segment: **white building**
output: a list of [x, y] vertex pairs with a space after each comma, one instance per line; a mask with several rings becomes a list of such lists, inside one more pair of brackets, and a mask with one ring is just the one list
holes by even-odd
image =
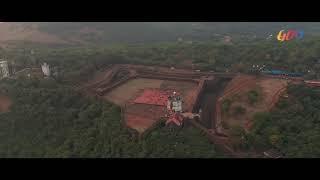
[[175, 100], [177, 101], [173, 101], [172, 104], [172, 109], [176, 112], [182, 112], [182, 101], [180, 100]]
[[174, 112], [182, 112], [182, 99], [178, 94], [177, 96], [175, 91], [174, 93], [174, 97], [172, 103], [172, 108]]
[[168, 99], [167, 104], [167, 110], [171, 110], [171, 103], [172, 105], [171, 99]]
[[1, 79], [7, 77], [9, 77], [10, 73], [9, 75], [9, 71], [8, 62], [6, 61], [0, 61], [0, 77]]
[[44, 63], [41, 67], [44, 75], [46, 76], [50, 76], [50, 66], [46, 63]]
[[169, 96], [168, 98], [167, 105], [167, 109], [175, 112], [182, 112], [182, 99], [178, 94], [177, 96], [176, 92], [173, 92], [173, 96]]

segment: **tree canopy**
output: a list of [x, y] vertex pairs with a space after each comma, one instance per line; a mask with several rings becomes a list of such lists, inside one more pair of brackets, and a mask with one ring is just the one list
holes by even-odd
[[153, 158], [166, 157], [184, 158], [188, 157], [192, 158], [221, 157], [212, 144], [198, 130], [191, 127], [187, 127], [177, 131], [172, 131], [164, 126], [160, 126], [143, 139], [139, 140], [124, 127], [120, 124], [120, 108], [110, 103], [98, 99], [86, 98], [68, 87], [48, 79], [19, 79], [17, 80], [4, 80], [0, 81], [2, 89], [6, 89], [7, 95], [11, 97], [14, 102], [9, 112], [5, 113], [0, 113], [0, 157], [75, 157], [127, 158], [126, 157], [140, 158], [145, 157]]
[[254, 125], [251, 132], [247, 135], [248, 141], [258, 148], [273, 148], [278, 150], [283, 153], [287, 157], [294, 157], [305, 158], [320, 157], [320, 122], [319, 124], [320, 116], [320, 90], [300, 85], [291, 85], [288, 90], [289, 98], [282, 98], [275, 109], [269, 113], [260, 113], [256, 115]]

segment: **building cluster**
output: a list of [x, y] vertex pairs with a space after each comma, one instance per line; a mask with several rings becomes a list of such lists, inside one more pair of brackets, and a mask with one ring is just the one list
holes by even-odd
[[[17, 75], [22, 73], [23, 72], [27, 71], [29, 69], [34, 69], [32, 68], [26, 68], [17, 72], [14, 71], [14, 65], [9, 63], [7, 62], [9, 61], [1, 60], [0, 58], [0, 79], [8, 78], [9, 77], [16, 74]], [[49, 65], [50, 64], [45, 63], [41, 65], [41, 69], [44, 76], [47, 77], [51, 77], [51, 69]], [[57, 74], [57, 69], [56, 71], [53, 75]], [[28, 74], [28, 77], [30, 77], [30, 74]]]
[[0, 60], [0, 79], [5, 78], [10, 76], [9, 67], [8, 62], [6, 61]]
[[170, 110], [174, 111], [175, 112], [182, 112], [182, 97], [175, 92], [173, 92], [173, 95], [168, 97], [167, 105], [167, 109]]
[[43, 73], [46, 77], [50, 77], [51, 74], [50, 67], [47, 63], [45, 63], [41, 65], [42, 71]]
[[182, 113], [182, 97], [178, 94], [175, 92], [173, 92], [173, 95], [168, 96], [167, 105], [168, 114], [168, 118], [166, 122], [167, 125], [172, 123], [178, 126], [180, 126], [182, 125], [183, 117], [181, 113]]

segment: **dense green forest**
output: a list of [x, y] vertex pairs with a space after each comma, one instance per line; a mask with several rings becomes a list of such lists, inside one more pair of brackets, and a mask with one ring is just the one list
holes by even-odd
[[53, 80], [45, 79], [26, 79], [22, 78], [17, 80], [2, 80], [0, 83], [2, 93], [6, 93], [14, 102], [10, 112], [6, 113], [0, 113], [0, 157], [75, 157], [92, 157], [115, 158], [124, 158], [131, 157], [140, 158], [144, 157], [155, 158], [205, 158], [222, 157], [201, 133], [196, 129], [189, 127], [173, 131], [162, 124], [155, 130], [143, 139], [139, 139], [131, 134], [126, 128], [121, 125], [120, 116], [120, 108], [110, 103], [95, 99], [87, 98], [67, 87]]
[[281, 42], [274, 40], [261, 39], [256, 41], [236, 41], [231, 44], [227, 44], [220, 41], [194, 42], [192, 44], [185, 42], [158, 43], [129, 45], [128, 44], [105, 46], [70, 47], [56, 48], [52, 48], [36, 46], [28, 46], [24, 44], [15, 48], [3, 50], [3, 56], [10, 61], [15, 61], [16, 67], [39, 66], [39, 62], [47, 62], [53, 66], [58, 66], [61, 70], [61, 75], [66, 78], [74, 80], [82, 80], [89, 77], [89, 74], [110, 64], [121, 63], [141, 64], [150, 65], [173, 66], [190, 68], [193, 63], [195, 68], [203, 70], [221, 72], [240, 72], [249, 73], [253, 71], [252, 65], [265, 65], [267, 69], [281, 69], [294, 72], [300, 72], [305, 74], [305, 78], [312, 79], [320, 79], [320, 43], [319, 38], [306, 40], [295, 40], [288, 42]]
[[259, 113], [255, 115], [254, 125], [251, 132], [245, 135], [246, 139], [247, 147], [255, 146], [257, 148], [271, 148], [279, 150], [286, 157], [290, 158], [294, 157], [303, 158], [307, 158], [320, 157], [320, 90], [316, 88], [312, 88], [301, 85], [291, 85], [288, 89], [289, 98], [282, 98], [275, 109], [269, 113]]
[[70, 41], [79, 40], [88, 44], [132, 43], [147, 42], [156, 42], [175, 41], [179, 38], [182, 38], [186, 40], [210, 40], [228, 35], [235, 36], [243, 36], [252, 39], [253, 37], [265, 38], [271, 34], [276, 35], [281, 29], [294, 29], [303, 30], [308, 35], [319, 35], [320, 23], [314, 22], [304, 23], [306, 22], [32, 22], [19, 23], [27, 27], [32, 25], [36, 25], [40, 31], [45, 32]]
[[[175, 41], [165, 42], [101, 45], [89, 44], [85, 46], [47, 46], [31, 43], [17, 43], [14, 48], [0, 48], [1, 57], [13, 63], [18, 70], [27, 67], [40, 67], [40, 63], [47, 62], [53, 67], [59, 67], [59, 76], [53, 80], [26, 79], [10, 80], [4, 80], [0, 81], [1, 91], [7, 92], [14, 102], [10, 112], [0, 114], [0, 157], [222, 157], [201, 133], [197, 129], [189, 128], [173, 131], [160, 125], [157, 129], [140, 140], [130, 134], [127, 129], [120, 125], [120, 108], [108, 102], [84, 97], [70, 88], [69, 83], [82, 83], [88, 79], [96, 72], [111, 64], [125, 63], [151, 65], [170, 66], [189, 68], [193, 67], [200, 70], [220, 72], [234, 72], [253, 73], [253, 65], [265, 65], [267, 69], [282, 69], [290, 71], [304, 73], [306, 79], [320, 79], [320, 39], [307, 34], [305, 39], [286, 42], [279, 42], [274, 39], [268, 40], [263, 36], [269, 32], [270, 28], [259, 37], [255, 38], [239, 35], [232, 36], [232, 42], [225, 42], [222, 35], [212, 35], [208, 29], [220, 28], [219, 32], [229, 29], [240, 32], [244, 30], [249, 24], [243, 23], [233, 29], [227, 23], [222, 26], [212, 26], [208, 24], [196, 25], [194, 32], [210, 33], [210, 37], [202, 41], [186, 39], [177, 42], [175, 38], [181, 34], [174, 34], [166, 39]], [[316, 89], [302, 86], [291, 85], [288, 90], [289, 98], [281, 100], [273, 111], [269, 113], [261, 113], [256, 115], [252, 133], [244, 134], [245, 139], [244, 148], [254, 147], [263, 150], [271, 148], [279, 149], [287, 157], [320, 157], [319, 121], [320, 117], [320, 94]], [[75, 27], [83, 27], [78, 24], [69, 24], [67, 29], [63, 26], [49, 27], [44, 24], [40, 27], [43, 31], [52, 32], [59, 32], [61, 36], [68, 36]], [[283, 27], [290, 27], [275, 23], [271, 26], [275, 31]], [[264, 26], [250, 25], [253, 34]], [[104, 41], [116, 41], [116, 37], [112, 38], [102, 34]], [[307, 29], [311, 32], [316, 31], [318, 26], [313, 26], [309, 24]], [[170, 30], [169, 25], [162, 24], [162, 32], [166, 29], [169, 35]], [[193, 25], [185, 24], [175, 30], [186, 28]], [[188, 37], [193, 37], [194, 33], [187, 31]], [[88, 40], [93, 40], [97, 37], [88, 35]], [[145, 34], [153, 41], [153, 34]], [[295, 27], [306, 27], [296, 23]], [[111, 34], [117, 32], [116, 27], [112, 33], [109, 28]], [[133, 38], [132, 42], [140, 42]], [[138, 28], [133, 30], [139, 32]]]

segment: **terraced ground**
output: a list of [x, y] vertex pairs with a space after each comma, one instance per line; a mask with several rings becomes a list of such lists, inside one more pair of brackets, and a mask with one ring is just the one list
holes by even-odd
[[[272, 78], [266, 78], [264, 77], [260, 78], [252, 77], [245, 75], [247, 76], [239, 76], [235, 78], [230, 82], [225, 91], [221, 102], [225, 100], [231, 100], [231, 104], [228, 112], [221, 113], [222, 115], [221, 120], [224, 125], [226, 129], [228, 129], [233, 126], [239, 126], [249, 129], [252, 123], [253, 116], [258, 112], [262, 112], [269, 111], [278, 102], [279, 98], [286, 89], [288, 84], [289, 80]], [[254, 104], [250, 104], [248, 99], [248, 95], [249, 91], [254, 91], [258, 92], [259, 96], [258, 102]], [[245, 109], [245, 112], [239, 115], [235, 115], [234, 112], [237, 107], [241, 107]], [[220, 103], [220, 108], [222, 105]]]

